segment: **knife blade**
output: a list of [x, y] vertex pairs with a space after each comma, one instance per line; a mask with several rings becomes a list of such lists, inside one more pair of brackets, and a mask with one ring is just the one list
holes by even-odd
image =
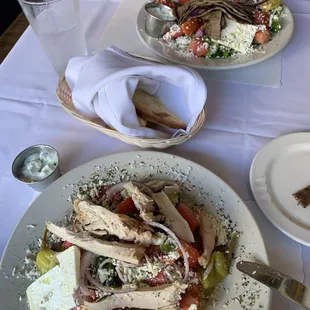
[[267, 266], [260, 264], [252, 262], [246, 261], [241, 261], [237, 263], [237, 269], [250, 277], [272, 289], [279, 294], [306, 309], [310, 309], [310, 288], [282, 273]]

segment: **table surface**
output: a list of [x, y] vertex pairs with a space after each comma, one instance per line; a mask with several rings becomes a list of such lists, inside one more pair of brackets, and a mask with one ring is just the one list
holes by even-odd
[[[184, 144], [167, 149], [166, 152], [182, 156], [198, 163], [213, 171], [237, 191], [254, 214], [263, 234], [272, 266], [309, 285], [310, 285], [310, 250], [287, 237], [270, 224], [268, 220], [264, 217], [254, 201], [249, 186], [249, 169], [253, 158], [258, 150], [271, 139], [291, 132], [310, 131], [310, 90], [309, 86], [310, 74], [310, 42], [308, 32], [310, 28], [310, 0], [286, 0], [294, 15], [295, 23], [295, 31], [292, 41], [282, 53], [282, 87], [272, 88], [224, 82], [207, 82], [208, 91], [207, 116], [205, 124], [198, 134]], [[36, 195], [30, 188], [19, 183], [11, 175], [11, 165], [14, 157], [23, 149], [32, 144], [43, 143], [52, 145], [60, 152], [60, 163], [62, 174], [94, 158], [114, 153], [139, 149], [103, 134], [83, 124], [68, 114], [62, 109], [55, 96], [55, 89], [58, 77], [53, 71], [32, 30], [28, 28], [0, 67], [0, 228], [0, 256], [13, 229]], [[81, 5], [89, 8], [82, 11], [88, 45], [96, 50], [102, 31], [113, 15], [118, 5], [118, 0], [81, 0]], [[300, 309], [275, 295], [272, 309]]]

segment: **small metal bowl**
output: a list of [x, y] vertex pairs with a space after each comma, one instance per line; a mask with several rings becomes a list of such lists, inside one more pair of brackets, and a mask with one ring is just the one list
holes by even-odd
[[[56, 149], [48, 145], [40, 144], [38, 145], [34, 145], [27, 148], [17, 155], [13, 162], [12, 167], [12, 173], [15, 178], [20, 182], [27, 185], [37, 191], [41, 192], [48, 186], [60, 177], [59, 161], [60, 161], [59, 155]], [[38, 153], [45, 150], [54, 153], [57, 157], [57, 163], [53, 171], [48, 175], [40, 180], [31, 182], [31, 181], [28, 182], [22, 179], [20, 172], [25, 160], [31, 155]]]
[[[145, 22], [145, 27], [147, 34], [153, 37], [158, 38], [162, 37], [165, 33], [167, 33], [172, 25], [176, 23], [176, 18], [171, 8], [165, 5], [152, 2], [153, 3], [147, 3], [144, 8], [145, 8], [146, 17]], [[158, 9], [156, 8], [167, 10], [165, 11], [170, 12], [173, 17], [169, 18], [162, 18], [154, 13], [153, 10]]]

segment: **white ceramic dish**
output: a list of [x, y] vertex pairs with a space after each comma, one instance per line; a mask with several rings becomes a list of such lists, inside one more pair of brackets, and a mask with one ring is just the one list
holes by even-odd
[[156, 55], [170, 62], [178, 64], [185, 65], [198, 69], [217, 70], [221, 70], [234, 69], [253, 65], [268, 59], [280, 52], [289, 42], [292, 36], [294, 29], [294, 20], [291, 12], [286, 6], [282, 23], [282, 28], [280, 32], [276, 34], [270, 42], [262, 46], [261, 51], [256, 51], [252, 54], [245, 56], [235, 58], [217, 59], [198, 57], [193, 57], [187, 58], [181, 55], [171, 48], [161, 39], [153, 38], [146, 33], [145, 28], [145, 11], [143, 6], [138, 14], [136, 28], [137, 33], [140, 39], [146, 47], [147, 47]]
[[250, 172], [250, 184], [255, 200], [267, 218], [279, 229], [289, 237], [307, 246], [310, 246], [310, 207], [305, 209], [301, 206], [299, 206], [292, 194], [302, 189], [310, 184], [310, 133], [293, 133], [273, 140], [265, 145], [257, 154], [253, 161]]
[[[27, 309], [25, 291], [30, 282], [23, 276], [17, 278], [24, 263], [24, 258], [26, 254], [26, 249], [40, 237], [44, 228], [44, 222], [48, 219], [56, 222], [63, 219], [65, 212], [73, 206], [67, 201], [69, 196], [74, 192], [74, 184], [81, 180], [86, 180], [94, 171], [98, 171], [102, 174], [112, 166], [113, 178], [117, 183], [125, 173], [123, 169], [127, 170], [129, 175], [135, 174], [135, 178], [142, 180], [149, 177], [173, 179], [177, 180], [183, 184], [184, 192], [205, 205], [210, 211], [224, 213], [229, 215], [232, 223], [237, 223], [236, 228], [241, 234], [236, 252], [237, 259], [245, 259], [259, 261], [268, 264], [268, 260], [264, 243], [258, 227], [249, 210], [233, 190], [219, 178], [208, 170], [194, 163], [182, 158], [158, 152], [129, 152], [131, 153], [115, 154], [94, 160], [75, 169], [64, 175], [44, 191], [31, 205], [17, 226], [10, 239], [6, 248], [1, 262], [0, 283], [0, 293], [1, 303], [6, 306], [6, 310], [16, 310]], [[218, 293], [218, 303], [212, 310], [220, 309], [226, 303], [230, 304], [229, 309], [233, 310], [242, 309], [237, 299], [241, 296], [243, 305], [252, 302], [251, 310], [268, 309], [270, 304], [270, 291], [249, 279], [245, 280], [245, 276], [235, 268], [236, 258], [232, 267], [232, 274], [227, 277], [224, 283], [224, 289], [220, 289]], [[248, 299], [242, 296], [250, 296], [255, 293], [256, 300]], [[27, 224], [33, 224], [36, 228], [26, 228]], [[16, 272], [12, 277], [12, 270]]]

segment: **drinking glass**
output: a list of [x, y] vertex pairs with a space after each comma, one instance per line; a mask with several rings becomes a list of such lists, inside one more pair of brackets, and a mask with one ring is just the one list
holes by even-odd
[[69, 59], [75, 56], [82, 56], [87, 55], [87, 49], [80, 18], [80, 13], [79, 0], [18, 0], [22, 8], [25, 15], [37, 36], [53, 67], [59, 75], [63, 74], [66, 68]]

